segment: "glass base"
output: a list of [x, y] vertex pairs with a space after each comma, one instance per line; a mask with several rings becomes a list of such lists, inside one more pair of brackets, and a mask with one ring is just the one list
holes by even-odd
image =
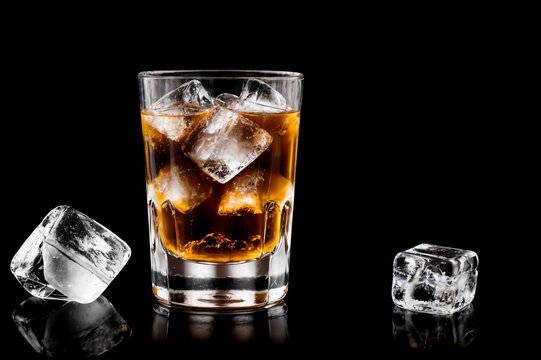
[[160, 303], [169, 306], [196, 308], [231, 309], [246, 308], [259, 308], [269, 306], [279, 302], [284, 298], [287, 292], [287, 287], [270, 291], [231, 290], [170, 290], [155, 286], [153, 286], [153, 293]]
[[[162, 304], [187, 307], [206, 308], [250, 308], [263, 307], [278, 302], [284, 298], [287, 293], [287, 286], [284, 278], [280, 279], [272, 279], [274, 284], [282, 283], [284, 285], [277, 287], [269, 287], [268, 264], [271, 257], [269, 256], [264, 259], [236, 264], [212, 264], [198, 263], [176, 259], [183, 267], [181, 274], [168, 277], [169, 288], [153, 284], [153, 294]], [[160, 274], [153, 274], [155, 279]]]
[[287, 293], [288, 282], [287, 255], [281, 245], [274, 254], [269, 254], [258, 260], [227, 264], [195, 262], [177, 258], [167, 254], [167, 276], [155, 271], [152, 273], [153, 283], [153, 293], [160, 303], [167, 305], [201, 308], [254, 308], [267, 306], [278, 302], [284, 298]]

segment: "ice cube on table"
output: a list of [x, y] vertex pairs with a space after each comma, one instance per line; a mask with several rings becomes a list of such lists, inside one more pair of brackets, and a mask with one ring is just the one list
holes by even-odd
[[10, 270], [22, 286], [26, 290], [32, 295], [40, 298], [44, 298], [64, 300], [68, 299], [49, 285], [45, 279], [42, 252], [43, 240], [49, 233], [54, 225], [57, 218], [62, 211], [59, 207], [49, 213], [42, 221], [40, 225], [35, 229], [23, 244], [12, 259], [10, 266]]
[[105, 289], [127, 262], [131, 254], [129, 246], [109, 230], [80, 212], [68, 206], [59, 206], [51, 211], [23, 245], [13, 258], [11, 265], [12, 272], [25, 289], [33, 295], [46, 298], [55, 297], [54, 288], [70, 299], [83, 303], [93, 302]]
[[212, 187], [201, 180], [195, 173], [196, 168], [191, 169], [187, 163], [180, 166], [175, 165], [168, 165], [161, 169], [158, 175], [154, 180], [152, 184], [152, 188], [150, 193], [154, 192], [157, 202], [158, 207], [168, 200], [178, 210], [183, 213], [187, 213], [191, 211], [212, 194]]
[[102, 296], [90, 304], [81, 304], [74, 302], [62, 303], [54, 303], [31, 297], [19, 305], [13, 313], [13, 320], [19, 331], [36, 352], [47, 358], [69, 358], [84, 359], [102, 354], [116, 346], [132, 334], [128, 325], [107, 299]]
[[112, 232], [87, 216], [68, 206], [60, 206], [54, 210], [59, 210], [55, 219], [55, 223], [46, 237], [42, 248], [45, 278], [50, 285], [71, 299], [81, 303], [88, 303], [94, 301], [106, 288], [124, 266], [129, 259], [131, 251], [128, 245]]
[[450, 314], [460, 310], [470, 304], [474, 298], [477, 282], [477, 272], [478, 258], [475, 252], [471, 251], [427, 244], [422, 244], [397, 254], [394, 260], [392, 295], [393, 300], [396, 305], [404, 309], [436, 314]]
[[222, 107], [218, 106], [191, 133], [183, 144], [183, 151], [189, 158], [207, 174], [220, 183], [226, 183], [244, 169], [269, 147], [272, 141], [272, 136], [258, 125], [235, 112]]
[[181, 85], [175, 89], [169, 92], [153, 103], [149, 108], [157, 112], [168, 111], [179, 106], [179, 105], [200, 108], [208, 108], [213, 106], [214, 102], [212, 98], [208, 93], [200, 81], [196, 80], [191, 80]]
[[239, 97], [239, 106], [238, 110], [244, 112], [269, 113], [284, 112], [287, 108], [287, 102], [283, 95], [281, 94], [268, 84], [258, 79], [249, 79], [244, 85]]
[[240, 174], [227, 184], [221, 198], [218, 209], [218, 215], [234, 215], [257, 214], [263, 214], [263, 207], [260, 196], [260, 192], [264, 179], [263, 174], [263, 170], [257, 169], [252, 169]]

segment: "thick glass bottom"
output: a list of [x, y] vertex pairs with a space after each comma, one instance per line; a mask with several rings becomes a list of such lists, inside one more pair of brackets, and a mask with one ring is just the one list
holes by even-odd
[[197, 308], [221, 308], [225, 309], [246, 308], [259, 308], [272, 305], [283, 299], [287, 293], [287, 287], [270, 291], [231, 290], [170, 290], [155, 286], [153, 286], [153, 293], [160, 303], [170, 306]]
[[158, 257], [153, 257], [153, 270], [152, 274], [153, 286], [153, 294], [162, 304], [176, 306], [202, 308], [254, 308], [267, 306], [278, 302], [284, 298], [287, 293], [288, 283], [288, 256], [284, 242], [281, 243], [276, 251], [257, 260], [234, 263], [208, 263], [189, 261], [175, 257], [165, 251]]

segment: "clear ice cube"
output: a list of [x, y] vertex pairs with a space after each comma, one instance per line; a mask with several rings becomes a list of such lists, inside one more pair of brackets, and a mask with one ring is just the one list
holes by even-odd
[[158, 206], [168, 200], [178, 210], [183, 213], [187, 213], [191, 211], [212, 194], [212, 187], [201, 180], [193, 171], [197, 169], [190, 169], [188, 165], [184, 163], [184, 166], [168, 165], [161, 169], [159, 174], [153, 182], [150, 194], [155, 195]]
[[240, 104], [239, 111], [248, 112], [275, 113], [284, 112], [287, 108], [287, 101], [281, 94], [268, 84], [258, 79], [249, 79], [244, 85], [239, 97]]
[[268, 148], [272, 141], [272, 136], [258, 125], [235, 112], [222, 107], [218, 106], [200, 124], [188, 137], [183, 145], [183, 150], [186, 155], [207, 174], [220, 183], [226, 183], [250, 164], [264, 151]]
[[131, 254], [130, 247], [109, 230], [80, 212], [68, 206], [59, 206], [51, 211], [23, 245], [13, 258], [11, 265], [11, 270], [23, 287], [33, 295], [46, 298], [55, 297], [53, 288], [57, 290], [68, 298], [83, 303], [89, 303], [96, 299], [105, 289], [127, 262]]
[[239, 97], [233, 94], [227, 93], [223, 93], [219, 95], [218, 95], [215, 100], [216, 104], [229, 109], [232, 110], [236, 110], [240, 107], [240, 102]]
[[214, 102], [212, 98], [205, 89], [201, 82], [197, 80], [191, 80], [174, 89], [163, 96], [151, 105], [151, 109], [158, 112], [164, 111], [168, 112], [173, 109], [179, 106], [189, 106], [199, 108], [207, 108], [212, 107]]
[[13, 314], [13, 320], [19, 331], [36, 352], [47, 358], [69, 358], [84, 359], [102, 354], [116, 346], [131, 335], [131, 330], [126, 322], [105, 297], [102, 296], [90, 304], [80, 304], [75, 302], [61, 303], [54, 303], [31, 297], [16, 308]]
[[[181, 107], [159, 112], [148, 111], [142, 112], [143, 128], [145, 136], [149, 137], [151, 142], [159, 144], [168, 139], [177, 142], [182, 142], [198, 123], [201, 119], [205, 117], [209, 110]], [[169, 144], [165, 141], [167, 148]], [[161, 139], [164, 135], [166, 139]]]
[[49, 213], [42, 221], [40, 225], [35, 229], [23, 244], [12, 259], [10, 266], [10, 270], [22, 286], [26, 290], [32, 295], [40, 298], [44, 298], [65, 300], [67, 298], [52, 287], [47, 282], [44, 275], [42, 251], [43, 243], [43, 239], [48, 235], [56, 220], [62, 210], [60, 208], [56, 208]]
[[50, 233], [44, 239], [44, 245], [42, 249], [44, 264], [44, 272], [45, 278], [50, 285], [71, 299], [81, 303], [88, 303], [94, 301], [105, 289], [116, 276], [126, 263], [131, 255], [131, 251], [128, 245], [112, 232], [87, 216], [68, 206], [61, 206]]
[[197, 125], [200, 120], [208, 114], [208, 110], [213, 106], [214, 101], [198, 80], [191, 80], [166, 94], [150, 106], [151, 107], [142, 113], [143, 129], [145, 135], [149, 141], [158, 145], [164, 141], [160, 135], [164, 136], [168, 139], [178, 142], [182, 142], [193, 128]]
[[225, 215], [263, 214], [263, 206], [260, 196], [260, 192], [264, 179], [262, 170], [256, 169], [252, 169], [236, 176], [231, 182], [229, 182], [226, 186], [221, 198], [218, 209], [218, 215]]
[[427, 244], [422, 244], [413, 248], [397, 254], [394, 260], [392, 295], [393, 300], [396, 305], [404, 309], [436, 314], [448, 314], [458, 311], [471, 303], [475, 295], [477, 280], [477, 274], [478, 256], [472, 251]]

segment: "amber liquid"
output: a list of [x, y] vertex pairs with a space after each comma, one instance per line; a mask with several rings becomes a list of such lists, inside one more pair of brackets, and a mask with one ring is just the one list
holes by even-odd
[[[204, 173], [183, 153], [182, 144], [192, 129], [208, 115], [209, 111], [194, 111], [186, 115], [158, 115], [146, 110], [142, 110], [142, 123], [145, 145], [147, 184], [154, 189], [176, 175], [171, 172], [177, 172], [179, 176], [189, 176], [191, 191], [188, 204], [167, 198], [166, 192], [156, 191], [153, 196], [158, 220], [158, 233], [164, 247], [171, 255], [189, 260], [209, 262], [232, 262], [256, 259], [274, 250], [289, 225], [291, 216], [300, 113], [292, 112], [274, 114], [246, 113], [240, 114], [256, 123], [272, 135], [272, 144], [246, 168], [225, 184], [219, 183]], [[243, 191], [245, 183], [255, 180], [257, 184], [254, 191], [253, 182], [250, 191]], [[193, 189], [199, 190], [199, 196]]]

